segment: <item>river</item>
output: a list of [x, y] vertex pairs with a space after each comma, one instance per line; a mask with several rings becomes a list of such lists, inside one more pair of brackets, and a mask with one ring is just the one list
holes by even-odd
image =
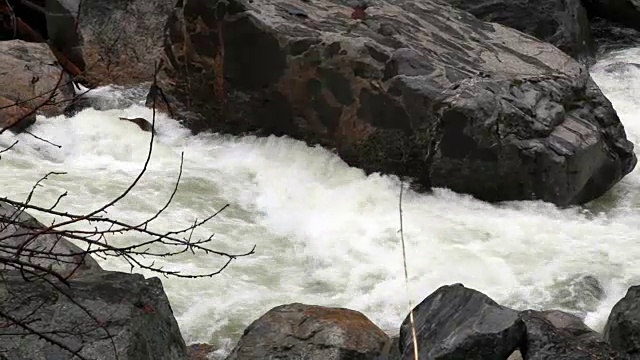
[[[161, 278], [187, 343], [208, 342], [221, 348], [221, 354], [228, 352], [249, 323], [274, 306], [294, 302], [345, 307], [361, 311], [387, 332], [396, 333], [408, 309], [399, 238], [398, 196], [401, 183], [394, 176], [366, 175], [360, 170], [350, 167], [326, 150], [286, 138], [229, 137], [216, 134], [193, 135], [175, 121], [160, 115], [157, 120], [158, 133], [150, 166], [138, 186], [108, 214], [129, 222], [141, 221], [155, 212], [169, 197], [178, 173], [181, 153], [185, 154], [182, 180], [174, 202], [151, 227], [159, 232], [183, 227], [229, 204], [228, 208], [195, 235], [215, 234], [212, 248], [243, 253], [256, 244], [256, 254], [239, 259], [218, 276], [196, 280]], [[577, 313], [594, 329], [601, 330], [614, 303], [624, 296], [627, 288], [640, 282], [640, 175], [636, 169], [602, 198], [584, 206], [562, 209], [540, 202], [516, 202], [494, 205], [438, 188], [432, 196], [406, 191], [403, 204], [411, 298], [415, 304], [441, 285], [459, 282], [482, 291], [500, 303], [517, 308], [558, 308]], [[85, 110], [74, 117], [40, 118], [31, 131], [62, 147], [52, 147], [28, 135], [1, 134], [0, 145], [7, 146], [17, 139], [21, 142], [0, 160], [2, 195], [23, 200], [34, 182], [49, 171], [65, 171], [66, 175], [54, 176], [35, 192], [33, 203], [51, 206], [61, 192], [69, 192], [58, 208], [77, 213], [93, 210], [122, 192], [140, 170], [146, 156], [150, 134], [142, 132], [133, 124], [118, 120], [118, 116], [151, 118], [151, 111], [136, 103], [123, 109]], [[631, 141], [640, 147], [640, 66], [610, 66], [614, 63], [640, 63], [640, 48], [608, 54], [591, 69], [592, 75], [617, 110]], [[208, 272], [220, 265], [220, 259], [210, 255], [184, 254], [158, 262], [167, 268], [190, 272]], [[125, 92], [108, 86], [97, 91], [95, 95], [116, 103], [127, 97]], [[99, 260], [105, 269], [129, 271], [129, 266], [120, 259]], [[128, 235], [111, 240], [124, 245], [139, 240]], [[601, 284], [604, 295], [591, 285], [593, 277]]]

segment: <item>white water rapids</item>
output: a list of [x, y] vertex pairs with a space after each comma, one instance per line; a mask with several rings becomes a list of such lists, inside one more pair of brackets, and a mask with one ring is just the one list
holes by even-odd
[[[392, 176], [369, 175], [348, 166], [329, 151], [286, 138], [239, 138], [212, 134], [193, 136], [173, 120], [159, 116], [156, 142], [149, 169], [133, 192], [108, 214], [129, 223], [144, 220], [162, 206], [169, 196], [178, 173], [180, 153], [184, 152], [184, 174], [175, 200], [163, 216], [153, 222], [153, 229], [162, 232], [187, 226], [230, 203], [230, 207], [196, 233], [202, 237], [215, 232], [213, 248], [242, 253], [257, 244], [255, 255], [239, 259], [218, 276], [198, 280], [161, 278], [187, 343], [208, 342], [228, 352], [249, 323], [276, 305], [293, 302], [345, 307], [361, 311], [389, 333], [396, 333], [407, 312], [408, 299], [403, 276], [398, 213], [399, 180]], [[602, 198], [589, 205], [561, 210], [542, 202], [515, 202], [496, 206], [442, 189], [430, 195], [407, 192], [404, 198], [404, 223], [411, 291], [414, 305], [441, 285], [459, 282], [482, 291], [500, 303], [520, 309], [560, 308], [586, 316], [587, 324], [600, 331], [613, 304], [623, 296], [629, 286], [640, 283], [640, 175], [636, 169]], [[151, 111], [137, 104], [127, 108], [102, 111], [86, 110], [73, 117], [39, 118], [32, 132], [62, 146], [57, 149], [27, 135], [2, 134], [0, 145], [7, 146], [19, 138], [20, 143], [0, 160], [2, 196], [24, 200], [35, 181], [50, 171], [64, 171], [68, 174], [50, 177], [36, 192], [34, 204], [51, 206], [62, 192], [68, 192], [58, 209], [76, 213], [92, 211], [122, 192], [139, 172], [146, 156], [150, 134], [140, 131], [136, 125], [118, 120], [118, 116], [151, 118]], [[640, 147], [640, 67], [609, 64], [640, 61], [640, 48], [610, 54], [592, 69], [593, 77], [613, 104], [623, 122], [630, 140]], [[161, 266], [193, 273], [215, 271], [221, 260], [211, 255], [185, 254], [160, 261]], [[606, 293], [600, 297], [587, 284], [580, 275], [596, 277]], [[129, 267], [121, 260], [99, 261], [106, 269], [129, 271]], [[106, 87], [95, 95], [116, 100], [122, 93]], [[129, 235], [115, 238], [121, 245], [136, 241]]]

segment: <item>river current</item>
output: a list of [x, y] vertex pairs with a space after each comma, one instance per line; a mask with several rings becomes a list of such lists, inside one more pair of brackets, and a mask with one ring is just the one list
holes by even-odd
[[[211, 278], [193, 279], [161, 278], [187, 343], [206, 342], [219, 347], [221, 355], [229, 351], [249, 323], [274, 306], [294, 302], [352, 308], [360, 311], [390, 334], [396, 333], [408, 310], [408, 297], [403, 274], [398, 211], [399, 180], [393, 176], [369, 175], [349, 166], [327, 150], [287, 138], [230, 137], [217, 134], [193, 135], [171, 118], [157, 116], [157, 134], [149, 169], [134, 190], [108, 214], [129, 223], [144, 220], [162, 206], [170, 195], [179, 170], [180, 158], [184, 152], [183, 176], [175, 200], [151, 228], [161, 232], [187, 226], [229, 204], [228, 208], [194, 234], [202, 237], [215, 232], [212, 248], [236, 252], [248, 251], [256, 244], [256, 254], [234, 261], [224, 272]], [[493, 205], [439, 188], [431, 195], [404, 193], [404, 234], [407, 246], [410, 295], [414, 305], [443, 284], [458, 283], [480, 290], [502, 304], [519, 309], [558, 308], [578, 314], [593, 328], [601, 331], [611, 308], [631, 286], [640, 282], [640, 176], [637, 168], [602, 198], [584, 206], [562, 209], [540, 202], [513, 202]], [[56, 148], [25, 134], [1, 134], [0, 147], [19, 141], [13, 151], [3, 154], [0, 165], [2, 196], [24, 200], [34, 182], [50, 171], [63, 171], [67, 174], [52, 177], [37, 189], [32, 203], [50, 206], [65, 190], [68, 194], [59, 205], [60, 210], [78, 213], [94, 210], [123, 191], [138, 174], [146, 157], [150, 135], [117, 117], [151, 117], [151, 111], [136, 102], [125, 108], [100, 111], [88, 109], [71, 118], [39, 118], [31, 132], [61, 146]], [[613, 104], [637, 150], [640, 143], [640, 64], [640, 47], [608, 54], [591, 69], [592, 76]], [[160, 260], [156, 264], [189, 273], [210, 272], [222, 263], [216, 256], [190, 253]], [[122, 104], [127, 92], [110, 86], [94, 92], [108, 103]], [[129, 271], [129, 266], [120, 259], [98, 260], [105, 269]], [[129, 234], [111, 239], [121, 245], [141, 240]], [[32, 213], [45, 222], [53, 219]]]

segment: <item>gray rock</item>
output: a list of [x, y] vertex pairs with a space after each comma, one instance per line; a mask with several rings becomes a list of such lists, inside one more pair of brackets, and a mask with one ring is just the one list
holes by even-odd
[[316, 306], [295, 303], [281, 306], [272, 309], [255, 321], [247, 328], [236, 346], [226, 360], [281, 359], [332, 360], [348, 360], [352, 359], [367, 360], [378, 360], [390, 340], [388, 336], [361, 313], [347, 309]]
[[624, 354], [620, 354], [613, 350], [599, 335], [582, 323], [580, 319], [572, 315], [557, 311], [547, 311], [543, 312], [531, 311], [524, 311], [521, 316], [526, 328], [526, 340], [521, 349], [524, 360], [574, 360], [597, 359], [618, 359], [622, 360], [629, 359]]
[[624, 298], [619, 301], [613, 308], [606, 323], [604, 331], [604, 339], [609, 342], [613, 348], [622, 352], [637, 355], [640, 350], [640, 286], [631, 286], [628, 290]]
[[84, 50], [87, 61], [91, 65], [86, 76], [90, 83], [94, 85], [136, 85], [142, 82], [152, 82], [156, 62], [162, 54], [162, 49], [165, 25], [168, 18], [176, 4], [176, 0], [82, 0], [80, 25], [84, 38]]
[[[455, 284], [439, 288], [414, 308], [414, 315], [420, 360], [431, 360], [442, 359], [453, 360], [461, 359], [505, 360], [515, 351], [524, 335], [524, 328], [517, 311], [501, 306], [485, 295], [475, 290], [467, 288], [460, 284]], [[403, 355], [402, 359], [414, 359], [413, 343], [409, 315], [402, 324], [400, 332], [400, 350]]]
[[[350, 7], [330, 0], [303, 2], [296, 0], [183, 0], [167, 22], [164, 65], [159, 84], [171, 100], [172, 113], [195, 132], [210, 131], [235, 134], [284, 135], [332, 149], [345, 161], [368, 172], [393, 173], [412, 181], [416, 189], [447, 188], [488, 201], [543, 200], [560, 205], [581, 204], [599, 197], [635, 167], [637, 158], [614, 109], [581, 65], [552, 45], [498, 24], [483, 22], [469, 14], [436, 0], [382, 0], [371, 3], [365, 21], [352, 21]], [[307, 18], [289, 14], [286, 4], [302, 9]]]
[[543, 41], [551, 43], [576, 59], [585, 61], [594, 56], [595, 48], [591, 35], [590, 26], [586, 11], [579, 0], [541, 0], [536, 1], [520, 0], [448, 0], [453, 6], [469, 12], [483, 21], [494, 22], [513, 28], [535, 37]]
[[[53, 116], [62, 114], [64, 107], [75, 97], [70, 77], [66, 74], [61, 74], [62, 69], [46, 44], [28, 42], [20, 40], [11, 41], [0, 41], [0, 93], [0, 97], [20, 102], [21, 106], [32, 109], [37, 108], [40, 115]], [[46, 102], [53, 91], [54, 94], [50, 102]]]
[[[46, 268], [65, 277], [69, 276], [74, 277], [90, 273], [101, 272], [102, 270], [98, 263], [90, 256], [85, 254], [84, 250], [59, 235], [53, 234], [45, 234], [33, 236], [46, 227], [25, 211], [0, 200], [0, 258], [15, 258], [17, 251], [21, 249], [19, 260]], [[0, 266], [0, 270], [19, 270], [15, 267], [8, 265], [4, 261]]]
[[[77, 359], [68, 351], [53, 343], [58, 343], [88, 359], [113, 360], [188, 360], [186, 347], [159, 278], [146, 279], [141, 275], [105, 271], [90, 274], [71, 280], [69, 288], [55, 281], [38, 280], [26, 282], [18, 272], [2, 272], [3, 283], [0, 287], [0, 316], [4, 322], [0, 329], [0, 354], [7, 354], [11, 360], [66, 360]], [[46, 341], [22, 328], [12, 325], [6, 314], [15, 319], [21, 319], [23, 324], [49, 337], [53, 341]]]

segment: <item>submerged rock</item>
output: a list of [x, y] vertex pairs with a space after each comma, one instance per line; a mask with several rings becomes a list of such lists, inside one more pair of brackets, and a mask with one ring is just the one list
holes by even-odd
[[76, 351], [86, 359], [118, 360], [187, 360], [187, 350], [159, 278], [146, 279], [141, 275], [105, 271], [86, 275], [71, 280], [69, 288], [55, 281], [48, 282], [40, 280], [26, 282], [18, 272], [3, 273], [3, 284], [0, 288], [0, 311], [28, 324], [30, 328], [43, 333], [58, 344], [62, 344], [66, 349], [51, 342], [46, 341], [24, 329], [6, 322], [0, 329], [0, 350], [14, 360], [67, 360], [76, 359], [68, 350]]
[[279, 359], [346, 360], [356, 359], [363, 360], [377, 360], [390, 340], [386, 334], [362, 314], [356, 311], [346, 309], [307, 305], [296, 303], [280, 306], [272, 309], [255, 321], [248, 327], [227, 360]]
[[8, 100], [21, 102], [21, 106], [32, 109], [37, 109], [37, 113], [49, 116], [54, 116], [62, 114], [64, 107], [72, 100], [75, 95], [70, 77], [64, 73], [46, 44], [25, 42], [21, 40], [0, 41], [0, 95]]
[[595, 332], [582, 323], [580, 319], [572, 315], [558, 311], [547, 311], [543, 312], [533, 311], [524, 311], [521, 318], [526, 328], [526, 339], [521, 349], [524, 360], [574, 360], [597, 359], [616, 359], [623, 360], [628, 358], [616, 352]]
[[[485, 295], [475, 290], [467, 288], [460, 284], [440, 287], [413, 309], [420, 360], [443, 359], [506, 359], [517, 349], [524, 334], [524, 328], [517, 311], [501, 306]], [[408, 315], [402, 324], [400, 332], [400, 351], [403, 355], [402, 359], [414, 359], [413, 341]]]
[[494, 22], [513, 28], [552, 44], [576, 59], [586, 61], [595, 54], [595, 49], [591, 34], [587, 13], [580, 0], [540, 0], [536, 1], [520, 0], [448, 0], [453, 6], [469, 12], [483, 21]]
[[165, 64], [159, 84], [171, 101], [171, 112], [195, 132], [207, 130], [233, 134], [286, 135], [335, 150], [347, 163], [370, 172], [392, 173], [412, 179], [416, 188], [444, 187], [488, 201], [537, 199], [561, 205], [579, 204], [598, 198], [634, 168], [637, 161], [617, 114], [583, 67], [555, 47], [498, 24], [487, 23], [439, 1], [381, 0], [371, 4], [363, 21], [352, 20], [352, 7], [330, 1], [267, 0], [258, 2], [242, 0], [182, 0], [168, 21], [165, 42]]
[[637, 355], [640, 351], [640, 286], [631, 286], [628, 290], [624, 298], [619, 301], [613, 308], [606, 323], [604, 331], [604, 337], [611, 345], [615, 349], [625, 353]]

